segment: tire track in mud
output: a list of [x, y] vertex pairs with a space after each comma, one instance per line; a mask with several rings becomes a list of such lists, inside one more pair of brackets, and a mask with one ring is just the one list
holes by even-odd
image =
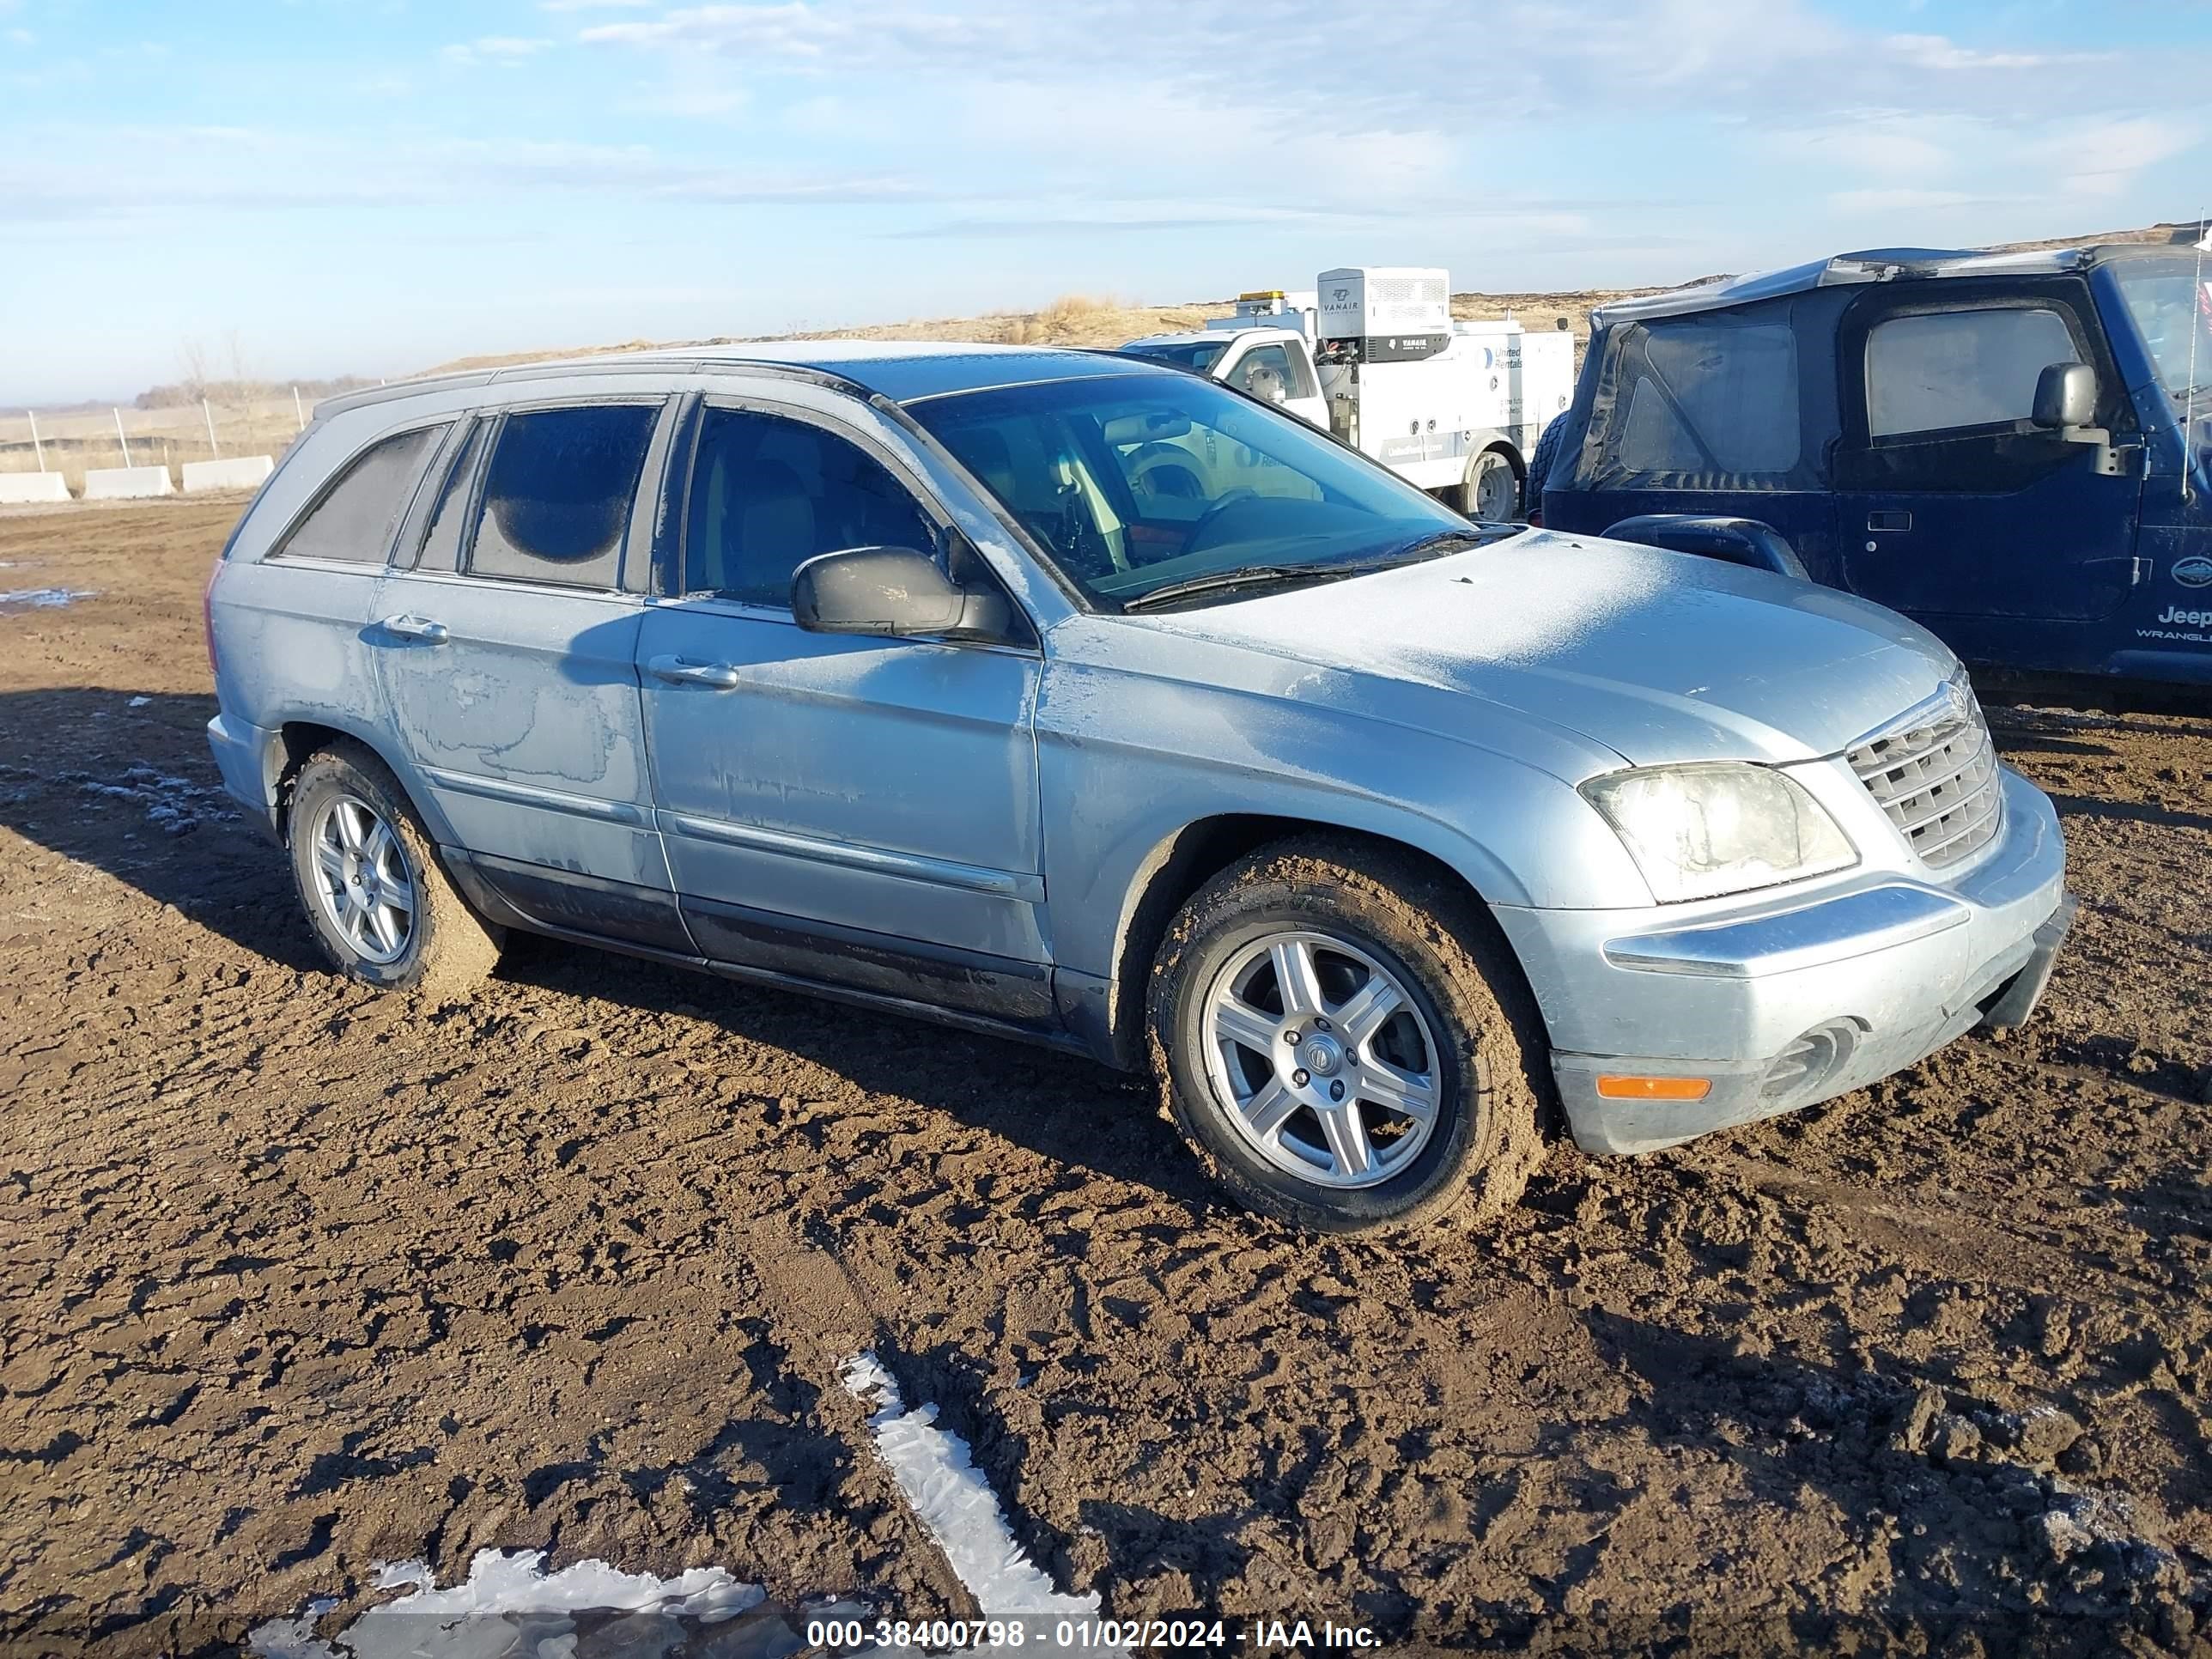
[[0, 553], [103, 597], [0, 626], [0, 1478], [27, 1498], [0, 1511], [0, 1642], [33, 1632], [118, 1655], [225, 1637], [333, 1588], [359, 1598], [371, 1559], [430, 1557], [447, 1582], [480, 1546], [541, 1547], [665, 1574], [711, 1562], [778, 1597], [857, 1589], [909, 1613], [957, 1613], [963, 1595], [881, 1468], [838, 1367], [869, 1346], [969, 1444], [1029, 1551], [1066, 1591], [1103, 1590], [1109, 1613], [1337, 1613], [1414, 1645], [1724, 1653], [1814, 1647], [2184, 1650], [2212, 1607], [2212, 1125], [2190, 1085], [2210, 1078], [2212, 722], [1999, 711], [2009, 757], [2064, 796], [2084, 911], [2044, 1013], [2003, 1044], [1968, 1043], [1846, 1101], [1627, 1164], [1554, 1148], [1514, 1217], [1397, 1241], [1300, 1239], [1224, 1207], [1200, 1182], [1149, 1096], [1076, 1061], [558, 947], [524, 944], [481, 995], [453, 1009], [354, 994], [316, 970], [280, 868], [234, 824], [170, 831], [143, 801], [82, 788], [136, 766], [208, 788], [198, 590], [230, 508], [191, 506], [0, 523]]

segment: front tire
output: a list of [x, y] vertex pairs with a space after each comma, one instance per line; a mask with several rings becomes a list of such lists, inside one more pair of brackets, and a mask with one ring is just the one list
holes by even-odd
[[1336, 1232], [1413, 1225], [1462, 1206], [1485, 1219], [1516, 1203], [1541, 1156], [1539, 1079], [1545, 1043], [1516, 962], [1472, 896], [1446, 873], [1389, 848], [1310, 836], [1266, 847], [1216, 876], [1182, 908], [1154, 965], [1150, 1006], [1155, 1051], [1176, 1123], [1218, 1182], [1244, 1205], [1310, 1231]]
[[287, 823], [287, 842], [295, 883], [311, 930], [337, 970], [374, 988], [458, 994], [482, 981], [495, 966], [502, 942], [500, 932], [471, 910], [439, 866], [432, 842], [395, 777], [370, 751], [349, 743], [319, 751], [306, 761], [295, 781]]

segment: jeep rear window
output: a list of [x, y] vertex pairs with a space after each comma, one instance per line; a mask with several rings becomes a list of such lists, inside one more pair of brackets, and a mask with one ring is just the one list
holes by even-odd
[[1800, 367], [1796, 331], [1788, 320], [1761, 320], [1723, 313], [1624, 325], [1611, 331], [1577, 483], [1583, 488], [1723, 490], [1800, 489], [1807, 483]]
[[441, 424], [393, 434], [371, 446], [351, 462], [317, 504], [297, 523], [271, 556], [324, 559], [376, 565], [384, 563], [422, 473], [447, 427]]
[[604, 588], [616, 586], [624, 536], [659, 405], [628, 404], [541, 410], [513, 415], [502, 423], [489, 460], [480, 517], [469, 561], [470, 574], [555, 584]]

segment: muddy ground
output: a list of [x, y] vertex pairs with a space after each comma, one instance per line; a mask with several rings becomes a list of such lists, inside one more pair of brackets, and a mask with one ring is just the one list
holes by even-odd
[[1407, 1647], [1660, 1651], [2154, 1652], [2212, 1650], [2211, 998], [2212, 717], [1996, 714], [2008, 757], [2060, 799], [2083, 910], [2044, 1012], [2005, 1042], [1967, 1039], [1909, 1073], [1828, 1107], [1631, 1164], [1558, 1149], [1509, 1224], [1383, 1243], [1301, 1240], [1218, 1202], [1144, 1091], [1076, 1060], [549, 944], [521, 942], [482, 995], [451, 1009], [362, 993], [319, 969], [281, 862], [227, 811], [200, 731], [212, 709], [198, 593], [236, 501], [17, 514], [0, 520], [0, 590], [97, 590], [64, 606], [0, 605], [0, 1651], [208, 1652], [325, 1592], [361, 1602], [374, 1561], [422, 1556], [448, 1578], [482, 1546], [533, 1546], [640, 1571], [719, 1563], [786, 1601], [846, 1591], [903, 1614], [962, 1610], [964, 1595], [881, 1469], [836, 1367], [865, 1343], [973, 1445], [1020, 1535], [1066, 1590], [1098, 1589], [1110, 1613], [1189, 1609], [1363, 1621]]

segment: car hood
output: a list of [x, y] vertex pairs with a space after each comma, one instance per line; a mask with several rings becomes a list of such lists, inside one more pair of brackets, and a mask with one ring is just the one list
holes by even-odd
[[1486, 547], [1389, 571], [1194, 610], [1131, 618], [1169, 631], [1379, 678], [1459, 692], [1576, 732], [1640, 766], [1711, 758], [1790, 763], [1836, 753], [1933, 693], [1957, 665], [1952, 653], [1925, 629], [1881, 607], [1832, 589], [1691, 555], [1560, 532], [1533, 532]]

